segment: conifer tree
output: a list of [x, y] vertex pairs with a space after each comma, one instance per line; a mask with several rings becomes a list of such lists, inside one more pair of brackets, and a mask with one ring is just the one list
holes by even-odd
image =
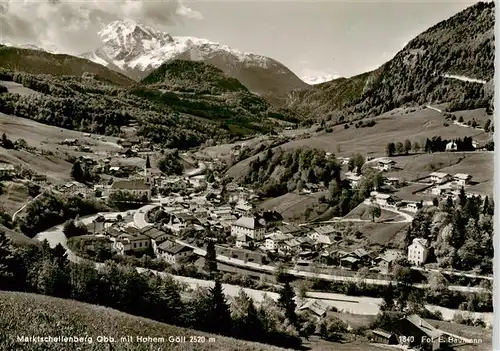
[[228, 304], [222, 288], [222, 285], [219, 274], [215, 278], [215, 285], [209, 290], [212, 304], [210, 312], [207, 320], [210, 321], [210, 327], [211, 331], [221, 334], [229, 334], [231, 327], [232, 321]]
[[0, 289], [8, 289], [10, 285], [12, 274], [10, 265], [12, 261], [12, 248], [10, 240], [6, 235], [4, 231], [0, 229]]
[[295, 294], [293, 288], [290, 284], [288, 280], [286, 280], [283, 287], [280, 292], [280, 295], [278, 301], [279, 306], [284, 309], [286, 318], [294, 325], [297, 321], [297, 317], [295, 312], [296, 304], [294, 300]]
[[213, 240], [208, 240], [206, 251], [204, 269], [211, 274], [217, 272], [217, 266], [216, 255], [215, 244]]

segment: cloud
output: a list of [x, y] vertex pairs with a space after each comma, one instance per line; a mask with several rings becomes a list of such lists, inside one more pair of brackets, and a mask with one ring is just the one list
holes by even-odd
[[203, 14], [190, 8], [185, 6], [183, 3], [179, 3], [179, 5], [176, 12], [178, 15], [193, 19], [202, 20], [203, 18]]
[[106, 1], [96, 0], [0, 0], [0, 41], [11, 42], [15, 44], [32, 44], [44, 47], [51, 46], [59, 47], [70, 53], [78, 53], [95, 49], [99, 42], [98, 31], [109, 22], [116, 20], [131, 19], [139, 23], [144, 23], [160, 30], [165, 30], [167, 26], [175, 25], [191, 19], [203, 19], [202, 14], [188, 7], [179, 0], [110, 0]]

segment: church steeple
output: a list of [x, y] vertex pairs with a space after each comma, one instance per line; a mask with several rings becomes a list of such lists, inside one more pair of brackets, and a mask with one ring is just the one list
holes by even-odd
[[152, 179], [151, 164], [149, 156], [149, 154], [146, 159], [146, 161], [144, 171], [144, 178], [145, 184], [152, 184]]

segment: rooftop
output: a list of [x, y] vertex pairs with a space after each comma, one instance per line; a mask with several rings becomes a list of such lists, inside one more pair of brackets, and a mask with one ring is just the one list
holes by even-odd
[[193, 249], [187, 246], [174, 243], [170, 241], [165, 241], [165, 242], [159, 245], [158, 248], [159, 250], [163, 251], [172, 255], [175, 255], [182, 252], [188, 252], [193, 251]]
[[458, 173], [453, 176], [453, 177], [457, 179], [464, 180], [466, 180], [472, 178], [469, 174], [459, 173]]
[[449, 174], [448, 173], [440, 172], [432, 172], [430, 175], [430, 177], [434, 177], [443, 178], [447, 176], [449, 176]]
[[233, 225], [253, 230], [258, 228], [262, 226], [256, 218], [252, 217], [243, 216], [233, 223]]
[[138, 180], [122, 180], [116, 181], [112, 184], [111, 189], [135, 190], [150, 190], [150, 186], [144, 183], [144, 180], [136, 179]]

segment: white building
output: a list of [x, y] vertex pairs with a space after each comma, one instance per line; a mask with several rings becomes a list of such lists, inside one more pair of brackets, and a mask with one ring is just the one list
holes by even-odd
[[150, 247], [150, 238], [144, 235], [138, 235], [122, 234], [114, 240], [114, 247], [117, 252], [123, 254], [129, 251], [136, 250], [144, 249]]
[[14, 165], [10, 164], [2, 163], [0, 165], [0, 175], [4, 176], [7, 175], [12, 175], [15, 173], [15, 169]]
[[439, 172], [434, 172], [429, 175], [431, 182], [438, 184], [442, 184], [450, 180], [451, 180], [451, 176], [447, 173]]
[[273, 233], [266, 236], [265, 245], [266, 249], [269, 250], [275, 250], [284, 249], [285, 244], [284, 243], [288, 240], [293, 239], [293, 235], [289, 234], [285, 234], [278, 232], [274, 233]]
[[377, 168], [382, 171], [391, 171], [395, 165], [396, 163], [395, 161], [388, 159], [382, 159], [377, 162]]
[[374, 203], [380, 206], [389, 206], [393, 205], [395, 201], [393, 196], [389, 194], [385, 194], [374, 191], [373, 190], [370, 194], [373, 199], [373, 203]]
[[468, 185], [472, 177], [468, 174], [460, 173], [458, 173], [453, 176], [453, 177], [455, 184], [460, 187]]
[[445, 147], [445, 150], [448, 151], [457, 151], [458, 149], [458, 147], [456, 143], [452, 141], [452, 142], [447, 143]]
[[345, 178], [350, 182], [351, 187], [357, 187], [359, 183], [362, 178], [362, 176], [352, 172], [348, 172], [345, 174]]
[[241, 237], [239, 236], [245, 235], [249, 237], [253, 240], [259, 241], [263, 239], [265, 231], [265, 226], [257, 218], [253, 217], [243, 216], [233, 223], [231, 227], [231, 235], [237, 237]]
[[426, 239], [415, 238], [412, 243], [408, 248], [408, 261], [415, 265], [421, 265], [425, 263], [428, 256], [428, 243]]

